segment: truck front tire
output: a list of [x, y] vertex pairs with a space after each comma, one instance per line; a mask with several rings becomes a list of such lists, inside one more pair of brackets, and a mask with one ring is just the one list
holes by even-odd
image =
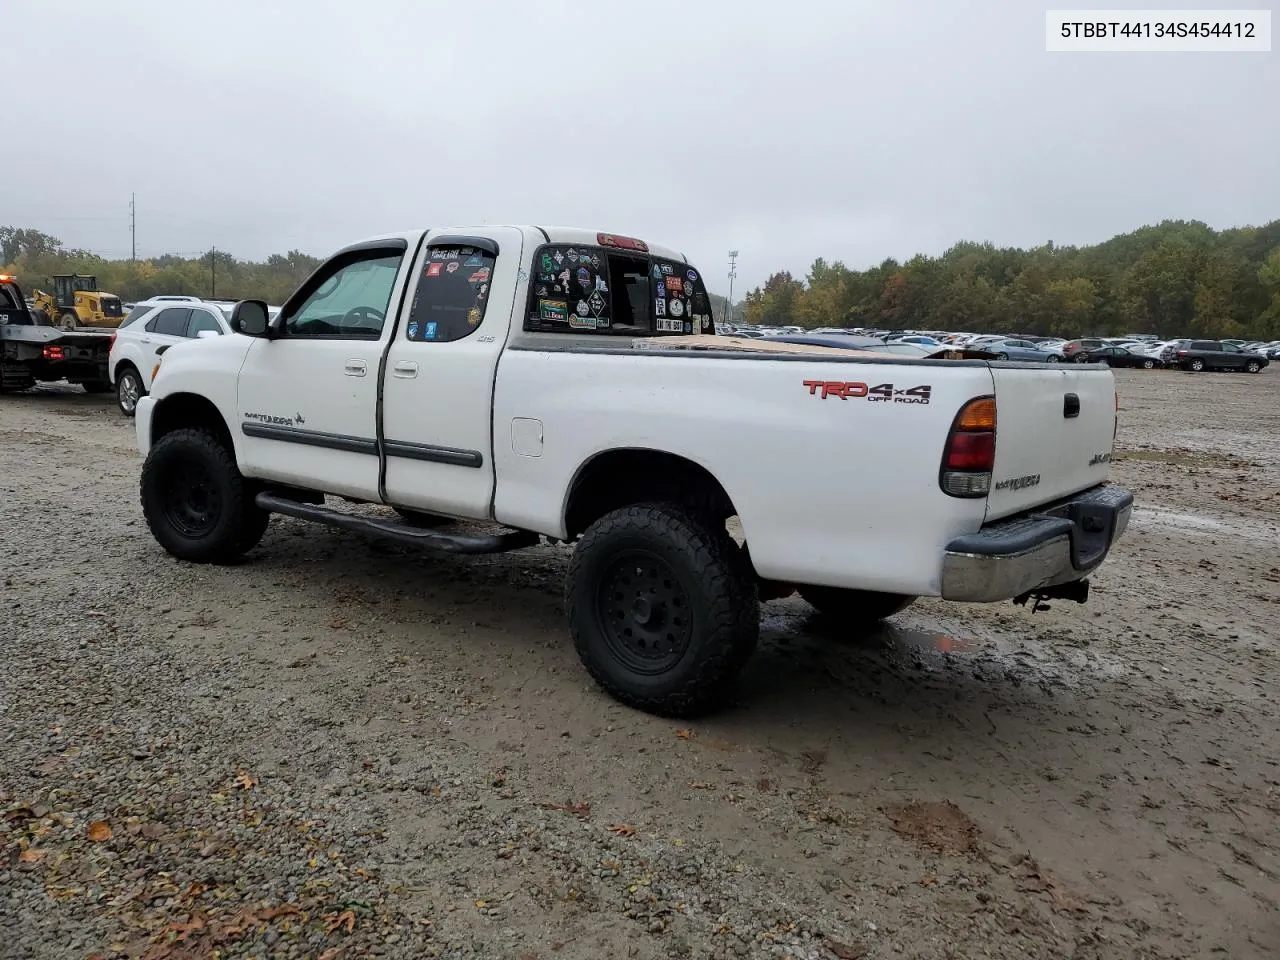
[[692, 715], [720, 705], [755, 648], [759, 630], [759, 605], [753, 574], [741, 551], [725, 530], [672, 503], [645, 503], [614, 510], [592, 524], [576, 546], [568, 574], [566, 605], [571, 634], [582, 663], [605, 691], [624, 704], [656, 714], [673, 716]]
[[269, 514], [256, 506], [251, 487], [237, 469], [233, 454], [212, 433], [197, 429], [180, 429], [164, 435], [152, 448], [144, 463], [140, 484], [140, 501], [149, 527], [157, 542], [176, 558], [199, 563], [229, 563], [260, 542], [269, 521]]
[[812, 606], [825, 616], [854, 624], [870, 624], [894, 615], [909, 607], [918, 598], [911, 596], [811, 585], [799, 587], [799, 593]]

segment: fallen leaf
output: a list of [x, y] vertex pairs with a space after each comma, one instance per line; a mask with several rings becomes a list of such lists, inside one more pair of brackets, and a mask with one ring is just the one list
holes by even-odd
[[860, 960], [867, 955], [869, 947], [862, 943], [847, 944], [837, 941], [829, 940], [825, 943], [830, 951], [840, 960]]
[[202, 916], [198, 915], [194, 915], [191, 921], [186, 923], [173, 923], [166, 928], [166, 932], [171, 932], [176, 934], [176, 941], [185, 941], [190, 934], [205, 928], [205, 922]]
[[235, 781], [242, 789], [249, 790], [258, 784], [258, 780], [249, 773], [243, 769], [238, 771]]
[[689, 781], [689, 787], [696, 789], [705, 790], [714, 789], [714, 784], [703, 781]]
[[617, 823], [609, 825], [608, 830], [617, 835], [626, 837], [633, 836], [636, 832], [636, 828], [628, 824]]
[[489, 906], [488, 902], [482, 899], [477, 899], [475, 902], [475, 907], [478, 909], [484, 909]]
[[30, 806], [20, 806], [10, 810], [5, 813], [5, 820], [11, 822], [34, 818], [34, 813]]
[[327, 949], [319, 956], [318, 960], [340, 960], [344, 953], [343, 947], [332, 947]]
[[33, 864], [38, 862], [46, 856], [47, 851], [43, 849], [33, 848], [29, 848], [24, 850], [20, 853], [18, 858], [21, 863]]
[[103, 842], [111, 839], [113, 835], [113, 831], [109, 825], [101, 821], [96, 821], [89, 824], [87, 831], [87, 838], [92, 842]]
[[925, 875], [919, 880], [920, 886], [933, 886], [937, 884], [937, 878], [933, 875]]
[[569, 812], [581, 817], [585, 817], [590, 815], [590, 804], [586, 802], [571, 802], [563, 804], [552, 804], [544, 805], [547, 810]]
[[345, 925], [347, 934], [353, 933], [356, 923], [356, 916], [354, 911], [348, 909], [339, 914], [327, 916], [326, 921], [325, 929], [327, 933], [332, 933]]
[[681, 739], [688, 740], [694, 739], [695, 735], [693, 729], [678, 729], [676, 732], [676, 736]]

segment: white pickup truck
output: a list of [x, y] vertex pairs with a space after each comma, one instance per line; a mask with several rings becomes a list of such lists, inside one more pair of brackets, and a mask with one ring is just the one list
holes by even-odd
[[626, 237], [577, 229], [488, 226], [417, 231], [361, 242], [338, 252], [301, 285], [272, 320], [260, 300], [236, 304], [230, 336], [180, 343], [165, 353], [150, 393], [136, 402], [142, 506], [153, 535], [171, 555], [195, 562], [229, 562], [260, 542], [272, 512], [445, 551], [481, 553], [523, 548], [546, 540], [576, 543], [566, 585], [569, 628], [585, 666], [606, 690], [625, 703], [669, 715], [704, 710], [721, 700], [757, 642], [760, 600], [796, 591], [825, 614], [869, 622], [891, 615], [922, 595], [969, 602], [1087, 597], [1087, 579], [1128, 524], [1133, 497], [1107, 481], [1118, 413], [1113, 375], [1106, 366], [922, 359], [716, 336], [704, 279], [680, 252]]

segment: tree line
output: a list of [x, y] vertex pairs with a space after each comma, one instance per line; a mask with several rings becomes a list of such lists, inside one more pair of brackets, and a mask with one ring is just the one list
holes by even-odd
[[[961, 241], [939, 257], [918, 255], [902, 263], [892, 258], [863, 271], [818, 258], [801, 280], [782, 270], [731, 307], [730, 316], [750, 323], [1016, 333], [1065, 336], [1149, 333], [1166, 337], [1280, 339], [1280, 219], [1262, 226], [1215, 230], [1197, 221], [1164, 221], [1089, 247], [1057, 246], [1051, 243], [1028, 250]], [[322, 261], [295, 249], [259, 262], [238, 259], [223, 250], [197, 257], [163, 256], [134, 260], [112, 260], [66, 246], [57, 238], [32, 228], [0, 227], [0, 272], [14, 274], [25, 290], [48, 286], [51, 275], [66, 273], [96, 274], [100, 288], [130, 302], [165, 293], [259, 299], [280, 304]], [[715, 316], [725, 317], [725, 300], [712, 294]]]
[[1197, 221], [1166, 221], [1090, 246], [1057, 246], [1051, 243], [1031, 249], [999, 248], [989, 243], [960, 242], [938, 257], [918, 255], [903, 263], [890, 259], [864, 271], [818, 258], [802, 280], [783, 270], [746, 295], [742, 313], [748, 323], [986, 332], [1065, 336], [1149, 333], [1167, 337], [1280, 339], [1280, 219], [1265, 225], [1217, 231]]
[[0, 272], [15, 276], [26, 294], [36, 287], [51, 291], [50, 279], [54, 274], [96, 274], [100, 290], [120, 296], [123, 301], [137, 301], [165, 293], [237, 299], [258, 298], [279, 305], [323, 260], [296, 250], [272, 255], [260, 262], [241, 260], [220, 249], [196, 258], [171, 255], [137, 259], [106, 259], [86, 251], [66, 247], [59, 239], [32, 228], [0, 227]]

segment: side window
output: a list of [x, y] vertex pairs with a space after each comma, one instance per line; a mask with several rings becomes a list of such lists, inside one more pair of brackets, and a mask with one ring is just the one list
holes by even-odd
[[221, 335], [221, 328], [213, 315], [204, 309], [191, 309], [190, 318], [186, 336], [194, 339], [200, 331], [212, 331]]
[[1226, 352], [1239, 353], [1243, 352], [1242, 348], [1237, 345], [1228, 343], [1222, 343], [1222, 350]]
[[[609, 258], [601, 248], [566, 245], [546, 245], [535, 252], [532, 291], [525, 329], [567, 332], [614, 332], [615, 320], [631, 320], [630, 313], [618, 311], [616, 301], [618, 295]], [[640, 274], [645, 270], [641, 259]], [[618, 332], [631, 332], [620, 328]]]
[[150, 313], [155, 308], [151, 305], [141, 305], [134, 307], [124, 319], [118, 327], [123, 328], [129, 326], [137, 322]]
[[714, 333], [709, 299], [702, 280], [697, 271], [682, 263], [654, 257], [651, 275], [651, 288], [654, 306], [656, 332], [661, 333]]
[[467, 246], [430, 247], [422, 274], [418, 279], [406, 329], [406, 337], [412, 341], [447, 342], [461, 340], [475, 331], [483, 321], [489, 296], [495, 258], [491, 252]]
[[392, 291], [403, 253], [375, 253], [354, 261], [347, 260], [322, 279], [320, 283], [285, 320], [284, 333], [289, 338], [378, 339], [383, 329]]
[[145, 329], [156, 334], [179, 337], [185, 337], [188, 325], [188, 318], [191, 311], [187, 308], [166, 308], [157, 312], [147, 323]]

